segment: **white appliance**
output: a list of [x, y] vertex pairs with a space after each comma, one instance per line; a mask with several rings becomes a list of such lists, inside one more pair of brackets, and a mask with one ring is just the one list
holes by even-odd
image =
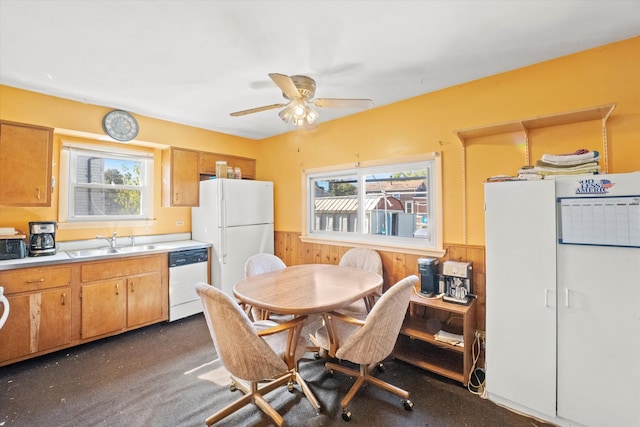
[[201, 301], [195, 290], [195, 284], [208, 281], [208, 250], [205, 248], [197, 248], [174, 251], [169, 253], [169, 322], [199, 313], [203, 312], [203, 306]]
[[637, 311], [640, 306], [640, 172], [624, 174], [567, 176], [552, 180], [485, 183], [486, 257], [486, 369], [487, 395], [490, 400], [559, 425], [616, 426], [636, 425], [640, 417], [640, 318]]
[[258, 253], [274, 253], [274, 227], [273, 182], [262, 181], [224, 179], [200, 181], [200, 205], [192, 209], [192, 239], [212, 243], [211, 276], [212, 284], [229, 295], [233, 295], [233, 286], [244, 277], [244, 264], [249, 257]]

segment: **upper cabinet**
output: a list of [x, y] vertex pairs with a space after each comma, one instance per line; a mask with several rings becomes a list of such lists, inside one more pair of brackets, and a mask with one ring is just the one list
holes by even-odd
[[0, 205], [26, 206], [33, 207], [46, 207], [51, 206], [51, 193], [53, 137], [53, 129], [45, 127], [4, 121], [0, 121]]
[[163, 198], [163, 206], [186, 207], [199, 205], [199, 183], [201, 179], [206, 179], [216, 175], [216, 161], [226, 161], [228, 166], [233, 168], [240, 167], [243, 179], [255, 179], [256, 167], [255, 159], [241, 157], [216, 153], [205, 152], [173, 147], [163, 150], [162, 160], [163, 168], [162, 192]]
[[198, 168], [199, 154], [197, 151], [172, 147], [163, 151], [162, 157], [163, 181], [163, 188], [162, 192], [163, 206], [179, 206], [184, 207], [197, 206], [199, 202], [199, 172]]
[[200, 174], [205, 175], [216, 175], [216, 161], [226, 161], [228, 166], [233, 168], [240, 167], [243, 179], [255, 179], [256, 165], [255, 159], [227, 155], [215, 153], [204, 152], [200, 152], [199, 166]]

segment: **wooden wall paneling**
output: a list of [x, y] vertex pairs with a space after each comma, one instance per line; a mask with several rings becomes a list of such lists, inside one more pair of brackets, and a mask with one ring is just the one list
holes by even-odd
[[[300, 241], [300, 232], [275, 232], [275, 252], [288, 266], [293, 265], [318, 263], [333, 264], [338, 264], [341, 257], [350, 247], [345, 246], [327, 245], [315, 243], [305, 243]], [[473, 291], [478, 297], [476, 305], [476, 319], [477, 329], [484, 330], [486, 314], [485, 250], [483, 246], [473, 246], [458, 244], [445, 244], [446, 253], [440, 260], [440, 264], [446, 260], [457, 261], [467, 261], [473, 263]], [[418, 274], [418, 258], [423, 257], [419, 255], [387, 251], [379, 251], [383, 264], [384, 291], [407, 275]]]

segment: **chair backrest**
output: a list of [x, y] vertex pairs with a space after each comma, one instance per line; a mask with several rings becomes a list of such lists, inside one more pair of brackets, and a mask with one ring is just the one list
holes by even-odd
[[339, 262], [340, 266], [352, 267], [379, 274], [382, 276], [383, 272], [383, 265], [379, 254], [375, 250], [366, 248], [351, 248], [342, 256]]
[[367, 364], [378, 363], [390, 355], [394, 347], [410, 301], [414, 286], [419, 280], [417, 276], [411, 275], [399, 281], [383, 294], [366, 318], [364, 326], [359, 329], [343, 341], [336, 352], [336, 357], [360, 364]]
[[281, 259], [275, 255], [267, 253], [260, 253], [252, 256], [245, 261], [245, 277], [248, 277], [272, 271], [280, 270], [286, 268], [286, 264]]
[[227, 370], [236, 377], [249, 381], [258, 381], [273, 378], [288, 371], [287, 363], [258, 335], [255, 327], [235, 300], [213, 286], [201, 282], [196, 285], [196, 291], [203, 303], [205, 316], [218, 356]]

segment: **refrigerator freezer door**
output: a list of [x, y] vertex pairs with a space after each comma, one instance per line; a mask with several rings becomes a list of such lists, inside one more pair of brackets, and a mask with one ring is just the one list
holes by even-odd
[[224, 179], [220, 180], [222, 191], [221, 199], [222, 207], [222, 226], [231, 227], [243, 225], [273, 223], [274, 218], [273, 193], [273, 183], [266, 181], [249, 181]]
[[213, 248], [212, 270], [213, 284], [228, 295], [233, 295], [233, 286], [240, 280], [244, 278], [244, 264], [249, 257], [258, 253], [274, 253], [273, 231], [273, 224], [260, 224], [240, 227], [229, 227], [221, 230], [221, 244]]

